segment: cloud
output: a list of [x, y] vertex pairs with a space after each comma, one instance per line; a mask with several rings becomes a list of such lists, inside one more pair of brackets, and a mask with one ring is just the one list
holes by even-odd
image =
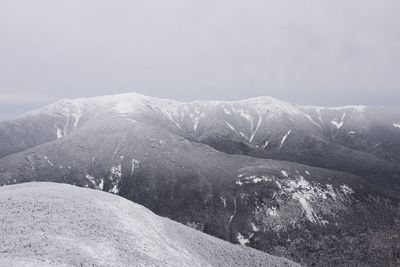
[[4, 90], [4, 92], [0, 92], [0, 104], [15, 105], [22, 105], [26, 104], [30, 105], [35, 104], [40, 104], [47, 103], [51, 101], [53, 101], [58, 98], [54, 96], [44, 95], [40, 93], [15, 91], [13, 92], [10, 90]]
[[262, 0], [241, 1], [237, 0], [202, 1], [188, 0], [150, 0], [146, 1], [126, 0], [62, 0], [58, 1], [48, 0], [25, 1], [21, 0], [0, 0], [0, 88], [12, 88], [11, 93], [0, 93], [2, 101], [25, 103], [54, 101], [59, 98], [102, 95], [133, 91], [149, 95], [185, 100], [204, 99], [219, 99], [230, 100], [263, 95], [267, 95], [297, 103], [327, 105], [366, 104], [391, 105], [400, 98], [400, 33], [399, 0], [368, 1], [362, 0], [303, 0], [284, 0], [280, 1]]

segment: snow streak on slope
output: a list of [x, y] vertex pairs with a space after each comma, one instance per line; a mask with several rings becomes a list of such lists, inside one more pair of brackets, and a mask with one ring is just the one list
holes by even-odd
[[335, 126], [336, 126], [337, 129], [340, 129], [344, 124], [344, 120], [346, 116], [346, 113], [344, 113], [341, 118], [340, 121], [334, 120], [331, 121], [331, 123]]
[[280, 144], [279, 149], [281, 149], [288, 136], [289, 136], [291, 132], [291, 128], [283, 137]]

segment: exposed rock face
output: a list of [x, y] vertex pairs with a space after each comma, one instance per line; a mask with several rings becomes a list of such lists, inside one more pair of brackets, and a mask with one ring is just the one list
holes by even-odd
[[[400, 112], [364, 107], [325, 108], [297, 106], [267, 97], [235, 102], [202, 101], [185, 103], [147, 97], [135, 94], [61, 101], [37, 111], [26, 114], [13, 121], [1, 123], [0, 184], [9, 184], [30, 181], [50, 181], [74, 184], [114, 193], [143, 205], [158, 214], [178, 221], [197, 229], [229, 241], [287, 257], [306, 264], [329, 265], [345, 265], [352, 263], [371, 265], [396, 265], [399, 257], [399, 237], [390, 235], [398, 227], [399, 211], [398, 204], [400, 129], [392, 125], [400, 121]], [[392, 189], [390, 193], [381, 190]]]

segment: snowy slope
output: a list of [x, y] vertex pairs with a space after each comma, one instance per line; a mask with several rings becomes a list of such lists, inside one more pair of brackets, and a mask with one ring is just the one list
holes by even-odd
[[1, 235], [0, 252], [0, 265], [5, 266], [143, 266], [299, 266], [289, 261], [250, 249], [230, 244], [164, 218], [159, 217], [141, 206], [117, 196], [97, 191], [62, 184], [44, 183], [29, 183], [20, 185], [0, 187], [0, 231]]
[[[269, 97], [261, 97], [239, 101], [228, 102], [218, 101], [198, 101], [187, 103], [165, 99], [150, 97], [134, 93], [116, 95], [75, 99], [64, 99], [38, 110], [27, 113], [9, 122], [3, 122], [0, 126], [2, 137], [7, 138], [4, 132], [12, 133], [17, 140], [20, 133], [17, 128], [25, 127], [25, 132], [30, 128], [40, 123], [43, 131], [39, 134], [46, 136], [47, 142], [67, 135], [88, 123], [105, 117], [114, 116], [125, 118], [127, 122], [154, 123], [201, 141], [211, 136], [219, 135], [270, 151], [278, 151], [285, 150], [289, 141], [287, 133], [302, 135], [309, 135], [313, 141], [324, 142], [333, 142], [358, 151], [371, 152], [370, 146], [376, 146], [377, 142], [394, 141], [399, 142], [400, 134], [398, 127], [400, 123], [400, 114], [399, 110], [358, 106], [335, 107], [301, 106], [292, 104]], [[35, 137], [34, 140], [25, 140], [26, 146], [18, 145], [13, 149], [2, 149], [0, 156], [4, 156], [46, 142], [44, 138]], [[348, 141], [357, 138], [364, 138], [365, 146], [355, 145]], [[376, 135], [377, 131], [385, 131], [387, 134]]]
[[151, 97], [133, 93], [119, 95], [74, 99], [64, 99], [38, 110], [30, 112], [10, 121], [0, 123], [0, 158], [30, 148], [66, 137], [71, 134], [114, 120], [124, 124], [140, 124], [170, 131], [190, 140], [204, 143], [222, 152], [291, 161], [313, 166], [348, 172], [365, 178], [380, 188], [400, 191], [400, 110], [360, 106], [330, 107], [306, 106], [295, 105], [269, 97], [261, 97], [232, 102], [214, 101], [197, 101], [188, 103]]

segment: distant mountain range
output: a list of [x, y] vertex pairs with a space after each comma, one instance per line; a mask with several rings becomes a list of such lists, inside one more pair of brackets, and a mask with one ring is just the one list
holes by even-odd
[[235, 102], [201, 101], [186, 103], [129, 93], [120, 95], [70, 100], [64, 99], [38, 110], [27, 113], [13, 120], [0, 123], [0, 184], [6, 185], [31, 181], [46, 181], [66, 183], [97, 189], [117, 194], [144, 206], [156, 213], [220, 238], [288, 258], [307, 265], [345, 266], [361, 264], [367, 266], [394, 266], [399, 263], [400, 247], [399, 228], [400, 154], [400, 110], [383, 108], [353, 106], [333, 108], [295, 105], [268, 97], [262, 97]]

